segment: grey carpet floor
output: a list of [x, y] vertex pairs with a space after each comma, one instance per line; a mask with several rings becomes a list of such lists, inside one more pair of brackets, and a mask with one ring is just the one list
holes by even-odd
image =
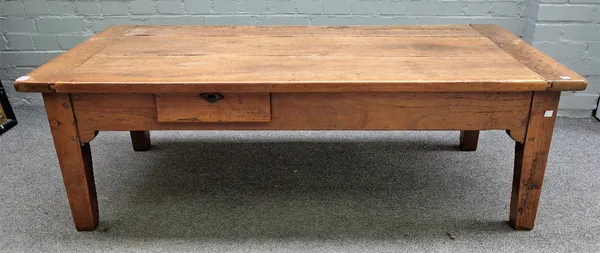
[[0, 138], [0, 251], [13, 252], [49, 251], [108, 252], [444, 252], [600, 252], [600, 123], [590, 119], [558, 119], [535, 230], [514, 232], [507, 224], [513, 157], [513, 141], [502, 131], [482, 132], [478, 152], [457, 152], [458, 132], [209, 132], [153, 132], [153, 150], [146, 152], [133, 152], [127, 132], [102, 132], [92, 143], [92, 148], [101, 219], [100, 230], [93, 232], [76, 232], [73, 226], [43, 108], [17, 108], [20, 124]]

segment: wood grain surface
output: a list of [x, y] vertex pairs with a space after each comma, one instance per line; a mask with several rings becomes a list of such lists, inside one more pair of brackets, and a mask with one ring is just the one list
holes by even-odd
[[354, 56], [367, 57], [495, 57], [504, 55], [504, 51], [484, 37], [440, 37], [433, 40], [429, 37], [403, 37], [400, 41], [399, 37], [382, 37], [374, 39], [370, 37], [344, 37], [340, 36], [306, 37], [301, 36], [289, 37], [268, 37], [238, 36], [232, 37], [214, 36], [195, 38], [197, 37], [184, 37], [176, 38], [161, 36], [125, 36], [115, 40], [114, 44], [106, 48], [97, 54], [101, 56], [126, 56], [130, 57], [145, 56], [273, 56], [307, 56], [316, 57], [320, 56], [331, 57], [335, 56], [342, 57]]
[[[207, 101], [200, 96], [203, 94], [156, 94], [157, 121], [160, 122], [267, 122], [271, 120], [270, 93], [219, 93], [219, 95], [224, 97], [220, 100], [212, 103]], [[211, 92], [206, 95], [212, 95]]]
[[[516, 142], [515, 151], [514, 173], [510, 206], [510, 221], [512, 226], [516, 229], [521, 229], [528, 230], [533, 228], [537, 212], [547, 161], [551, 141], [560, 97], [560, 92], [534, 92], [525, 140], [523, 143]], [[552, 111], [552, 115], [545, 115], [550, 111]]]
[[471, 25], [476, 29], [495, 43], [501, 48], [521, 62], [526, 66], [537, 73], [549, 82], [550, 86], [547, 90], [554, 90], [558, 91], [567, 90], [584, 90], [587, 85], [587, 81], [581, 76], [535, 48], [504, 29], [497, 25]]
[[270, 130], [453, 130], [511, 129], [514, 133], [525, 131], [531, 100], [531, 92], [492, 93], [373, 93], [271, 93], [271, 122], [255, 123], [164, 123], [158, 122], [154, 94], [76, 94], [72, 96], [81, 135], [90, 136], [98, 130]]
[[226, 87], [237, 87], [243, 92], [276, 91], [280, 92], [319, 91], [354, 91], [357, 84], [364, 84], [371, 92], [381, 89], [402, 90], [414, 90], [416, 86], [435, 87], [429, 91], [477, 90], [482, 91], [518, 91], [534, 89], [538, 86], [546, 87], [547, 83], [536, 74], [508, 55], [503, 54], [491, 58], [469, 57], [460, 59], [460, 66], [457, 66], [457, 57], [408, 57], [300, 56], [235, 56], [225, 55], [160, 57], [156, 56], [96, 56], [56, 81], [56, 89], [61, 91], [88, 92], [108, 91], [113, 92], [186, 92], [201, 91], [236, 92]]
[[98, 206], [93, 171], [91, 154], [89, 143], [80, 143], [77, 126], [73, 112], [73, 108], [69, 94], [43, 94], [44, 101], [60, 167], [75, 226], [77, 230], [84, 231], [94, 230], [97, 226], [99, 221]]
[[[549, 89], [581, 89], [586, 83], [570, 70], [557, 67], [552, 59], [519, 43], [525, 43], [515, 37], [508, 37], [508, 32], [492, 26], [446, 25], [442, 26], [388, 26], [317, 27], [240, 27], [182, 26], [119, 26], [95, 36], [63, 57], [34, 72], [29, 80], [15, 83], [19, 91], [74, 93], [173, 93], [196, 92], [342, 92], [365, 91], [389, 92], [518, 91], [541, 91]], [[570, 81], [556, 80], [555, 75], [570, 77]]]
[[84, 42], [76, 46], [67, 52], [56, 57], [49, 62], [37, 68], [33, 71], [27, 74], [29, 78], [25, 80], [16, 80], [14, 83], [15, 89], [20, 92], [53, 92], [51, 85], [64, 74], [69, 72], [84, 62], [109, 45], [113, 43], [113, 39], [134, 28], [136, 26], [112, 26], [101, 32]]
[[140, 26], [126, 33], [129, 36], [156, 36], [179, 37], [196, 37], [219, 36], [258, 36], [281, 37], [314, 37], [335, 36], [358, 37], [399, 37], [412, 36], [435, 37], [476, 37], [481, 35], [477, 31], [467, 25], [418, 25], [414, 26], [203, 26], [200, 28], [197, 26], [169, 26], [167, 30], [164, 26]]

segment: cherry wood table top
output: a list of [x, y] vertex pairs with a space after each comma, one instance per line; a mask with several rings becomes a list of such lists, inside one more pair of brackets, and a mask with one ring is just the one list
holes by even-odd
[[585, 79], [534, 48], [509, 32], [496, 25], [440, 25], [436, 26], [348, 26], [340, 27], [306, 26], [113, 26], [100, 33], [16, 81], [14, 86], [20, 92], [65, 93], [170, 93], [193, 92], [314, 92], [380, 91], [387, 92], [450, 91], [546, 91], [583, 90], [586, 86]]

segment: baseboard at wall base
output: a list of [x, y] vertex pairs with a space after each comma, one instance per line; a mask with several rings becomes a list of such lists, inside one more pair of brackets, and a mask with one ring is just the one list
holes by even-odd
[[559, 110], [584, 110], [589, 111], [591, 116], [591, 111], [596, 109], [598, 106], [598, 102], [600, 94], [594, 93], [574, 92], [576, 93], [570, 92], [563, 92], [560, 99]]
[[588, 118], [593, 117], [593, 112], [598, 106], [598, 102], [600, 95], [595, 93], [575, 92], [563, 92], [560, 102], [559, 106], [559, 110], [557, 114], [559, 117], [580, 118]]
[[566, 110], [559, 110], [557, 114], [558, 117], [575, 118], [592, 118], [593, 116], [593, 110], [578, 110], [568, 109]]

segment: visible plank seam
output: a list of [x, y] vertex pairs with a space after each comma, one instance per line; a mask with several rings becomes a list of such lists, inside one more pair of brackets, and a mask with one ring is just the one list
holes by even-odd
[[529, 66], [528, 65], [527, 63], [511, 54], [510, 52], [506, 51], [504, 47], [498, 42], [494, 40], [493, 40], [487, 36], [481, 31], [471, 25], [471, 27], [478, 32], [484, 37], [493, 43], [499, 48], [514, 59], [516, 60], [528, 69], [535, 73], [537, 75], [542, 79], [546, 81], [549, 85], [549, 87], [545, 90], [552, 89], [554, 84], [554, 82], [553, 81], [543, 77]]
[[529, 112], [528, 115], [529, 115], [527, 119], [527, 123], [525, 125], [526, 131], [524, 137], [523, 144], [525, 143], [528, 137], [528, 128], [531, 121], [531, 117], [534, 104], [534, 102], [535, 92], [531, 92], [531, 100], [529, 108]]
[[71, 104], [70, 108], [72, 112], [73, 116], [73, 120], [75, 125], [76, 134], [77, 142], [82, 146], [85, 144], [81, 142], [81, 140], [79, 130], [79, 126], [77, 118], [74, 107], [73, 99], [71, 95], [72, 94], [68, 94], [70, 103]]
[[273, 120], [273, 109], [272, 111], [273, 106], [272, 93], [269, 92], [269, 107], [270, 119]]
[[522, 142], [520, 143], [524, 144], [527, 140], [528, 136], [528, 131], [529, 125], [531, 121], [531, 117], [534, 104], [534, 102], [535, 92], [531, 92], [531, 100], [529, 108], [529, 114], [528, 112], [527, 122], [525, 125], [525, 134]]
[[546, 91], [584, 90], [586, 87], [586, 80], [574, 71], [570, 70], [559, 62], [545, 54], [531, 45], [525, 42], [520, 38], [499, 26], [495, 25], [483, 25], [471, 24], [471, 26], [481, 34], [488, 39], [513, 58], [544, 79], [547, 84]]
[[[517, 211], [519, 214], [523, 214], [525, 212], [525, 208], [527, 200], [528, 199], [532, 189], [528, 189], [531, 187], [532, 183], [531, 181], [533, 177], [534, 169], [531, 169], [529, 173], [530, 174], [528, 178], [526, 187], [528, 188], [526, 192], [526, 196], [521, 200], [521, 207]], [[526, 143], [529, 137], [529, 126], [531, 122], [532, 113], [533, 109], [534, 103], [535, 92], [531, 92], [531, 101], [529, 109], [529, 115], [526, 126], [525, 138], [521, 144], [525, 148], [524, 146]], [[536, 161], [537, 157], [534, 157], [534, 164]], [[520, 174], [523, 171], [519, 171]], [[523, 169], [521, 166], [521, 170]]]
[[[73, 70], [77, 68], [82, 65], [89, 60], [99, 52], [100, 52], [110, 45], [108, 43], [102, 47], [96, 52], [91, 54], [77, 65], [72, 67], [70, 70]], [[48, 84], [49, 89], [53, 91], [54, 92], [56, 92], [55, 85], [56, 82], [66, 74], [67, 70], [65, 70], [53, 80], [51, 84]], [[122, 32], [119, 36], [116, 36], [110, 39], [114, 39], [118, 38], [123, 37], [126, 32], [129, 32], [139, 26], [136, 25], [127, 30]]]
[[[223, 37], [241, 36], [252, 37], [315, 37], [332, 36], [355, 37], [460, 37], [478, 37], [476, 32], [473, 32], [474, 28], [468, 25], [426, 25], [409, 27], [377, 26], [310, 26], [310, 28], [323, 29], [324, 32], [330, 31], [339, 32], [341, 33], [324, 34], [312, 34], [306, 26], [278, 26], [256, 27], [252, 29], [244, 31], [237, 31], [238, 27], [244, 30], [249, 27], [242, 26], [202, 26], [208, 30], [201, 34], [197, 33], [192, 34], [183, 32], [190, 30], [187, 29], [182, 32], [171, 34], [157, 34], [155, 30], [166, 27], [170, 27], [177, 31], [178, 29], [185, 28], [185, 26], [146, 25], [140, 27], [140, 30], [129, 31], [124, 35], [134, 37], [134, 36], [171, 37], [210, 37], [214, 36]], [[405, 31], [419, 31], [424, 28], [435, 28], [433, 31], [441, 30], [451, 34], [427, 34], [423, 35], [413, 34], [395, 34], [394, 32], [402, 31], [408, 29]], [[301, 29], [295, 32], [287, 30], [283, 30], [286, 35], [275, 31], [284, 27], [290, 29]], [[372, 35], [367, 32], [373, 31], [389, 32], [382, 35]], [[354, 32], [359, 34], [345, 34]], [[269, 33], [264, 35], [263, 31]]]

